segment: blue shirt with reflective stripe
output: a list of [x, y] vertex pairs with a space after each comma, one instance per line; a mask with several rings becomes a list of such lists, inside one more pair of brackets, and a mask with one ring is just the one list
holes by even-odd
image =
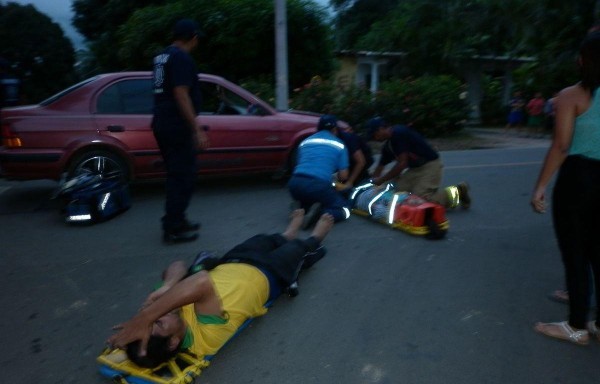
[[331, 182], [333, 173], [338, 171], [347, 169], [349, 166], [348, 152], [343, 142], [327, 129], [316, 133], [302, 141], [298, 149], [298, 153], [297, 164], [293, 174], [300, 174]]

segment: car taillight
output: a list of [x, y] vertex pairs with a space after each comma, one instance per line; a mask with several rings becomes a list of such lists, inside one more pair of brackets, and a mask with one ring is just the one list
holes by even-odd
[[2, 146], [9, 148], [20, 147], [22, 146], [21, 139], [14, 133], [10, 129], [10, 123], [2, 123], [1, 130]]

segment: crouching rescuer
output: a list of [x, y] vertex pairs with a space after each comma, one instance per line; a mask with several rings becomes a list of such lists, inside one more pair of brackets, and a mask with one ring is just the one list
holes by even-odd
[[[439, 155], [421, 135], [408, 127], [401, 125], [392, 126], [378, 116], [369, 120], [367, 124], [368, 135], [369, 139], [384, 143], [381, 152], [381, 157], [373, 175], [373, 184], [378, 185], [393, 181], [396, 191], [406, 191], [417, 195], [429, 201], [437, 203], [447, 208], [454, 208], [460, 205], [464, 209], [468, 209], [471, 204], [468, 184], [464, 182], [442, 188], [440, 187], [443, 174], [443, 164]], [[395, 160], [395, 165], [382, 175], [385, 166]]]

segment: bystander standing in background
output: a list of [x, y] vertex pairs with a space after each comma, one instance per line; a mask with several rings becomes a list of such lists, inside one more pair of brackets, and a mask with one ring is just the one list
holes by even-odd
[[153, 59], [154, 112], [152, 128], [166, 166], [166, 192], [165, 213], [162, 218], [163, 240], [168, 243], [175, 243], [195, 240], [198, 236], [197, 231], [201, 225], [186, 220], [186, 211], [192, 195], [196, 177], [196, 150], [208, 147], [208, 138], [196, 118], [200, 110], [201, 95], [199, 85], [197, 68], [189, 53], [198, 46], [199, 30], [197, 23], [187, 18], [176, 22], [173, 31], [173, 43]]

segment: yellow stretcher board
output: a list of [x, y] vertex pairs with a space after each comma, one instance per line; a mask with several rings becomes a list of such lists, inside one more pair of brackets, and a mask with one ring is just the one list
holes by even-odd
[[155, 368], [143, 368], [136, 365], [127, 358], [126, 352], [120, 349], [111, 350], [107, 348], [98, 356], [97, 361], [100, 365], [100, 373], [104, 376], [110, 378], [114, 382], [124, 384], [188, 384], [193, 382], [210, 363], [208, 360], [198, 359], [190, 353], [185, 352], [181, 352], [174, 358], [162, 364]]

